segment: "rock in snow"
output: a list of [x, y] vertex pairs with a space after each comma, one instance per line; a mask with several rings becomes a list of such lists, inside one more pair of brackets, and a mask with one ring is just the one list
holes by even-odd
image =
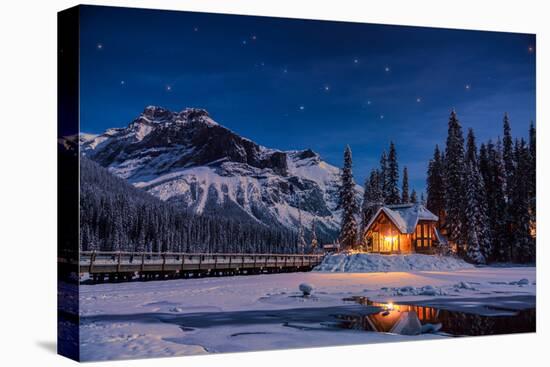
[[387, 255], [360, 253], [358, 254], [335, 254], [326, 256], [320, 265], [315, 268], [316, 271], [327, 272], [354, 272], [358, 273], [379, 272], [418, 271], [435, 271], [439, 270], [444, 271], [475, 268], [474, 266], [458, 258], [442, 256], [417, 254], [401, 255]]
[[476, 290], [471, 284], [467, 282], [462, 281], [454, 285], [455, 288], [460, 289], [472, 290]]
[[313, 286], [307, 283], [302, 283], [299, 285], [299, 289], [303, 294], [305, 296], [310, 296], [313, 290]]
[[522, 286], [527, 285], [529, 284], [529, 280], [524, 278], [522, 279], [521, 279], [516, 282], [511, 282], [507, 284], [513, 285], [517, 285]]
[[437, 295], [437, 291], [433, 286], [429, 285], [422, 287], [418, 293], [418, 295], [431, 296], [433, 296]]

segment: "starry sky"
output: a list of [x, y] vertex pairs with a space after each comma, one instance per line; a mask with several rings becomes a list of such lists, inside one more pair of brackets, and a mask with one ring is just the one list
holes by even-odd
[[504, 111], [510, 114], [513, 136], [526, 136], [529, 123], [535, 120], [535, 36], [527, 34], [488, 32], [260, 17], [86, 6], [81, 9], [80, 38], [81, 132], [100, 133], [108, 128], [125, 126], [140, 114], [146, 105], [158, 105], [177, 111], [190, 107], [205, 108], [218, 123], [265, 146], [286, 150], [311, 148], [332, 165], [341, 166], [344, 147], [348, 143], [353, 150], [355, 180], [361, 184], [372, 168], [376, 167], [381, 153], [393, 140], [396, 145], [400, 167], [408, 166], [411, 189], [424, 190], [427, 164], [432, 155], [435, 144], [444, 145], [449, 112], [454, 107], [464, 128], [473, 127], [479, 142], [500, 136]]

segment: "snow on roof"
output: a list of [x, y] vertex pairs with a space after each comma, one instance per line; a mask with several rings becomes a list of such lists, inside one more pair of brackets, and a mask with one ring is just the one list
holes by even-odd
[[384, 212], [399, 230], [401, 233], [408, 234], [413, 233], [419, 220], [432, 221], [438, 221], [438, 217], [422, 205], [420, 204], [402, 204], [398, 205], [394, 205], [382, 206], [372, 218], [367, 227], [369, 229], [381, 212]]

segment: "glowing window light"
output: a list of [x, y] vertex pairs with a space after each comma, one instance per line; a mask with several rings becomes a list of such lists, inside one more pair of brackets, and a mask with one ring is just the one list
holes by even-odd
[[393, 245], [397, 243], [398, 239], [397, 240], [397, 236], [384, 236], [384, 240], [383, 238], [384, 244], [384, 248], [386, 251], [390, 251], [392, 250], [394, 246]]

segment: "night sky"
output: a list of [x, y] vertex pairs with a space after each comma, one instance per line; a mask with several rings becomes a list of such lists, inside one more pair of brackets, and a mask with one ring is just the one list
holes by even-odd
[[455, 108], [464, 128], [473, 127], [480, 142], [501, 135], [502, 118], [505, 111], [510, 114], [513, 136], [526, 136], [529, 123], [535, 119], [535, 35], [468, 31], [336, 22], [99, 7], [83, 7], [81, 13], [81, 132], [100, 133], [108, 128], [125, 126], [141, 113], [146, 105], [158, 105], [177, 111], [190, 107], [206, 108], [217, 122], [265, 146], [286, 150], [311, 148], [332, 165], [341, 166], [344, 147], [348, 143], [353, 151], [355, 180], [361, 184], [392, 139], [396, 144], [400, 167], [409, 166], [410, 186], [420, 191], [424, 189], [426, 168], [436, 143], [444, 145], [449, 111]]

